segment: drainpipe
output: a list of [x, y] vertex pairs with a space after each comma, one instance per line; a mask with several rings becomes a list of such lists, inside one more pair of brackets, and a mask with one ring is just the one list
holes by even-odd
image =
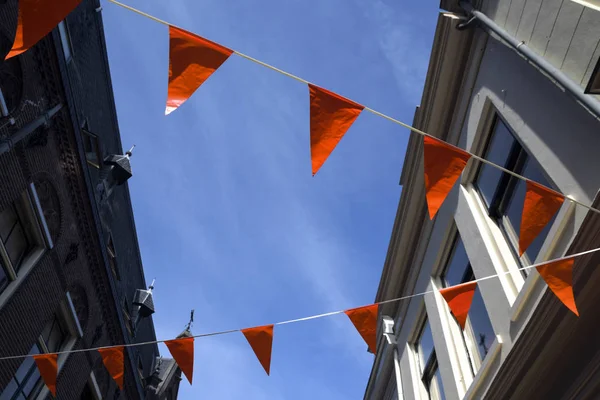
[[50, 119], [64, 106], [60, 103], [51, 109], [46, 111], [43, 115], [41, 115], [21, 128], [18, 132], [11, 137], [4, 140], [0, 142], [0, 154], [6, 153], [12, 149], [15, 145], [37, 129], [44, 124], [49, 123]]
[[[470, 17], [475, 19], [489, 31], [493, 32], [518, 53], [536, 67], [546, 74], [560, 86], [597, 119], [600, 119], [600, 102], [594, 97], [583, 93], [583, 89], [581, 88], [561, 71], [553, 66], [544, 58], [534, 52], [521, 41], [512, 36], [484, 14], [474, 8], [470, 2], [462, 0], [459, 3], [461, 7]], [[460, 25], [459, 29], [470, 23]]]
[[403, 394], [402, 381], [401, 374], [399, 356], [397, 345], [393, 347], [394, 367], [397, 388], [397, 398], [400, 400], [404, 399]]
[[383, 334], [388, 344], [388, 349], [389, 347], [393, 354], [394, 371], [395, 375], [397, 398], [400, 400], [404, 399], [402, 387], [402, 382], [398, 349], [397, 348], [397, 341], [396, 337], [394, 333], [394, 320], [387, 316], [383, 316], [383, 322], [382, 326], [383, 330]]

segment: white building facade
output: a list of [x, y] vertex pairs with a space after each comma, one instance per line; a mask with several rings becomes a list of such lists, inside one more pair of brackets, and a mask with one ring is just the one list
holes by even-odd
[[[519, 270], [529, 265], [600, 247], [600, 215], [566, 200], [549, 225], [521, 258], [518, 254], [518, 235], [526, 183], [472, 159], [433, 221], [429, 219], [424, 193], [422, 137], [412, 132], [400, 181], [403, 187], [376, 302], [427, 292], [431, 293], [380, 306], [380, 321], [384, 315], [394, 319], [394, 345], [380, 335], [377, 352], [364, 399], [529, 399], [600, 398], [600, 289], [600, 256], [597, 252], [577, 259], [574, 270], [574, 292], [581, 317], [574, 316], [553, 294], [534, 269]], [[593, 94], [597, 59], [600, 55], [600, 12], [570, 0], [492, 0], [473, 4], [500, 30], [524, 45], [512, 46], [480, 20], [457, 29], [457, 24], [467, 22], [440, 13], [421, 105], [416, 110], [413, 126], [593, 207], [600, 207], [600, 116], [594, 109], [599, 101]], [[464, 333], [460, 328], [437, 289], [497, 274], [500, 277], [479, 281]], [[462, 16], [463, 10], [456, 1], [442, 1], [441, 8]], [[541, 60], [528, 59], [518, 52], [527, 45]], [[557, 71], [557, 76], [542, 72], [544, 61]], [[563, 85], [565, 77], [580, 92], [572, 93]]]

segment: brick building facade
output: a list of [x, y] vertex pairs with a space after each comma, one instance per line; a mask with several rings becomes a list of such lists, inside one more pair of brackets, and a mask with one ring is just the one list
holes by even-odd
[[[137, 290], [146, 288], [130, 197], [127, 184], [110, 187], [110, 156], [125, 154], [120, 139], [104, 36], [99, 0], [83, 0], [79, 6], [53, 31], [27, 52], [0, 63], [0, 257], [0, 357], [38, 352], [51, 352], [156, 340], [152, 317], [141, 318], [136, 325], [133, 301]], [[157, 378], [168, 362], [157, 363], [159, 353], [156, 344], [126, 349], [124, 389], [122, 394], [105, 369], [98, 353], [94, 351], [60, 355], [57, 391], [59, 399], [176, 398], [182, 371], [170, 372], [171, 381], [160, 383], [161, 395], [156, 395]], [[31, 358], [0, 361], [0, 399], [48, 398], [50, 394], [40, 380]], [[0, 2], [0, 52], [3, 58], [11, 47], [17, 23], [17, 0]]]

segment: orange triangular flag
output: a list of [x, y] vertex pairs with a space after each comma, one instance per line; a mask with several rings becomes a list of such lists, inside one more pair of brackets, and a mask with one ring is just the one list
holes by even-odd
[[270, 374], [270, 368], [274, 325], [265, 325], [267, 326], [262, 326], [244, 329], [241, 330], [250, 345], [254, 351], [256, 356], [268, 375]]
[[430, 219], [433, 219], [472, 155], [456, 147], [450, 145], [440, 140], [428, 136], [424, 136], [424, 169], [426, 197], [429, 211]]
[[523, 254], [560, 208], [565, 200], [563, 195], [540, 185], [527, 179], [526, 184], [526, 193], [522, 213], [519, 240], [519, 256]]
[[446, 301], [452, 313], [463, 330], [464, 330], [468, 314], [476, 288], [477, 282], [473, 281], [441, 289], [440, 293]]
[[361, 112], [365, 107], [329, 91], [309, 83], [310, 103], [310, 126], [311, 148], [312, 172], [313, 176], [315, 175]]
[[56, 397], [56, 387], [58, 368], [57, 364], [58, 354], [42, 354], [40, 355], [34, 355], [33, 357], [42, 378], [47, 387], [54, 397]]
[[572, 273], [574, 261], [574, 258], [569, 258], [555, 261], [552, 261], [536, 267], [537, 270], [549, 287], [565, 306], [578, 316], [579, 316], [574, 297], [572, 281]]
[[378, 312], [378, 304], [371, 305], [348, 310], [344, 312], [350, 319], [357, 330], [368, 346], [370, 351], [374, 354], [376, 354], [377, 335], [376, 336]]
[[63, 0], [59, 1], [39, 0], [19, 0], [18, 19], [18, 23], [15, 38], [11, 49], [6, 57], [6, 59], [16, 56], [26, 51], [53, 30], [82, 0]]
[[234, 51], [191, 33], [169, 25], [170, 45], [169, 78], [167, 103], [165, 112], [166, 116], [183, 104], [228, 58]]
[[102, 358], [104, 364], [106, 368], [111, 376], [115, 381], [121, 390], [123, 390], [124, 364], [124, 346], [118, 346], [116, 347], [104, 348], [98, 350]]
[[194, 337], [187, 337], [185, 338], [166, 341], [164, 342], [176, 362], [187, 378], [190, 384], [192, 385], [194, 357]]

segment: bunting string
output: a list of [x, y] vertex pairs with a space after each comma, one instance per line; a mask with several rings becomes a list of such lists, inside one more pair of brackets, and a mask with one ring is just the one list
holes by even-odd
[[[500, 273], [483, 277], [446, 288], [447, 289], [471, 283], [475, 283], [533, 268], [543, 267], [543, 266], [579, 257], [600, 251], [600, 247], [594, 249], [574, 254], [528, 266], [521, 267], [510, 271], [504, 271]], [[160, 340], [126, 344], [96, 347], [95, 348], [75, 349], [66, 351], [51, 353], [45, 353], [45, 355], [57, 355], [77, 353], [92, 351], [102, 351], [100, 350], [122, 347], [134, 347], [168, 342], [174, 339], [168, 339], [166, 340]], [[278, 322], [271, 324], [275, 326], [307, 321], [345, 313], [351, 309], [335, 311], [305, 317]], [[382, 305], [410, 299], [435, 293], [440, 291], [436, 289], [391, 299], [385, 300], [364, 306], [355, 308], [355, 309], [367, 307], [374, 305]], [[249, 328], [234, 329], [200, 334], [190, 336], [190, 338], [201, 338], [224, 335], [242, 331]], [[5, 360], [20, 359], [34, 356], [28, 354], [26, 355], [17, 355], [0, 357], [0, 361]]]
[[[496, 164], [482, 157], [462, 149], [450, 143], [444, 142], [448, 145], [462, 152], [469, 154], [471, 158], [495, 168], [516, 178], [528, 182], [534, 182], [540, 187], [553, 191], [554, 190], [531, 180], [502, 166]], [[232, 49], [233, 53], [252, 62], [267, 68], [302, 83], [309, 85], [314, 85], [305, 79], [250, 56]], [[424, 137], [429, 137], [440, 142], [440, 139], [410, 125], [367, 106], [361, 105], [364, 110], [403, 127]], [[108, 0], [109, 2], [131, 11], [164, 25], [178, 28], [184, 30], [184, 29], [140, 10], [115, 0]], [[579, 201], [567, 195], [563, 194], [564, 198], [569, 201], [585, 208], [595, 213], [600, 214], [600, 210]]]

